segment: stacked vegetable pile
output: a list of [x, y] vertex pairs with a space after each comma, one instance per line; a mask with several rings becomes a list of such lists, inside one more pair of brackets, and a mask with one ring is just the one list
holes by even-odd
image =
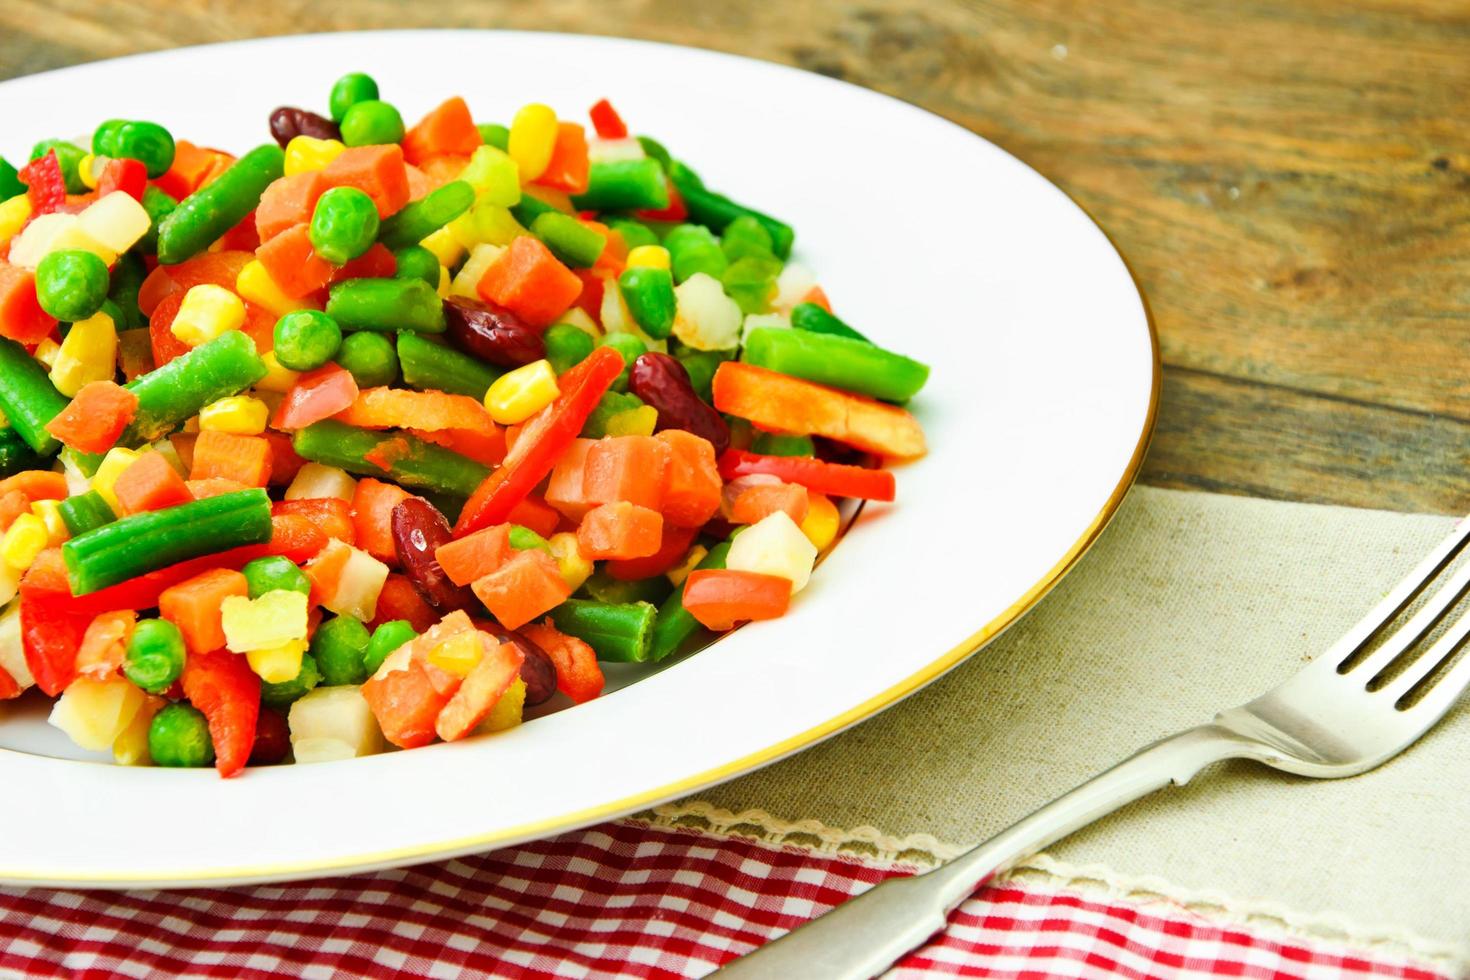
[[215, 766], [227, 777], [251, 763], [337, 759], [516, 726], [525, 708], [560, 695], [580, 703], [602, 691], [601, 661], [656, 662], [741, 622], [781, 616], [839, 530], [835, 498], [893, 499], [894, 477], [877, 464], [924, 453], [923, 432], [902, 405], [925, 383], [927, 367], [876, 346], [833, 314], [810, 272], [791, 262], [792, 228], [714, 192], [657, 142], [629, 134], [606, 100], [591, 109], [595, 138], [543, 105], [525, 105], [508, 126], [475, 123], [463, 99], [450, 98], [409, 129], [367, 75], [348, 74], [330, 92], [330, 118], [289, 106], [270, 114], [271, 143], [239, 156], [191, 145], [151, 121], [107, 120], [85, 146], [47, 139], [20, 171], [0, 161], [0, 700], [34, 687], [57, 699], [50, 719], [80, 745], [134, 765]]

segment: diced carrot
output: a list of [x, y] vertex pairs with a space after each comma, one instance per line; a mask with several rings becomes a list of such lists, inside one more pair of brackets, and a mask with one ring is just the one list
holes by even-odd
[[76, 656], [76, 671], [79, 675], [103, 680], [116, 674], [124, 662], [127, 642], [137, 621], [137, 613], [131, 609], [99, 614], [88, 626]]
[[0, 336], [28, 345], [37, 343], [48, 336], [57, 325], [57, 321], [42, 309], [37, 296], [35, 274], [30, 270], [4, 263], [0, 267]]
[[[185, 140], [176, 140], [174, 158], [168, 171], [153, 183], [163, 191], [180, 200], [192, 193], [227, 168], [234, 158], [219, 151], [199, 147]], [[226, 161], [221, 167], [221, 157]]]
[[598, 504], [624, 501], [652, 509], [659, 508], [672, 453], [666, 442], [651, 436], [617, 436], [596, 440], [587, 453], [582, 491], [587, 500]]
[[338, 420], [361, 428], [410, 428], [424, 430], [454, 429], [493, 430], [495, 424], [482, 404], [474, 398], [437, 391], [423, 391], [379, 387], [361, 390], [351, 406], [334, 417]]
[[476, 287], [481, 298], [510, 309], [533, 327], [549, 326], [574, 303], [582, 288], [582, 280], [553, 256], [547, 247], [533, 236], [519, 236], [488, 266]]
[[574, 440], [560, 458], [552, 472], [545, 493], [547, 503], [570, 520], [579, 521], [595, 504], [585, 493], [585, 473], [587, 458], [596, 440], [580, 438]]
[[192, 479], [226, 478], [252, 487], [266, 487], [269, 481], [272, 459], [271, 443], [262, 437], [242, 435], [214, 430], [200, 432], [195, 444], [190, 475]]
[[357, 545], [374, 557], [392, 566], [397, 566], [398, 560], [392, 530], [392, 513], [397, 504], [408, 497], [409, 493], [396, 485], [364, 477], [357, 482], [351, 506], [351, 510]]
[[593, 266], [593, 273], [609, 279], [616, 279], [625, 268], [628, 251], [627, 245], [620, 232], [594, 220], [586, 220], [584, 224], [605, 236], [605, 246]]
[[0, 481], [0, 494], [15, 491], [21, 492], [32, 502], [39, 500], [64, 500], [69, 495], [66, 480], [63, 474], [47, 470], [24, 470]]
[[53, 436], [74, 449], [89, 453], [104, 453], [113, 446], [136, 414], [138, 403], [136, 394], [110, 380], [91, 382], [84, 385], [64, 410], [49, 422], [46, 428]]
[[468, 164], [469, 159], [468, 155], [452, 154], [441, 154], [425, 158], [419, 165], [419, 170], [428, 181], [432, 189], [436, 189], [457, 178]]
[[401, 650], [389, 657], [377, 673], [361, 686], [361, 694], [367, 702], [387, 740], [400, 748], [412, 748], [430, 744], [435, 738], [435, 724], [440, 712], [453, 695], [436, 689], [426, 661], [414, 658], [407, 650]]
[[409, 201], [419, 200], [435, 189], [436, 185], [430, 179], [425, 172], [415, 165], [406, 165], [407, 180], [409, 189]]
[[525, 527], [544, 537], [551, 536], [559, 525], [561, 518], [559, 512], [548, 505], [544, 499], [532, 495], [525, 498], [512, 508], [507, 519], [509, 523]]
[[582, 640], [560, 633], [548, 619], [540, 623], [529, 623], [518, 630], [546, 653], [556, 668], [558, 689], [577, 703], [583, 703], [596, 697], [602, 692], [605, 681], [594, 650]]
[[375, 243], [364, 253], [335, 271], [332, 282], [356, 278], [390, 278], [395, 274], [397, 266], [393, 253], [380, 243]]
[[363, 456], [366, 461], [372, 463], [385, 471], [390, 471], [397, 461], [408, 455], [411, 450], [406, 438], [399, 435], [385, 439], [377, 444]]
[[498, 466], [507, 454], [505, 430], [495, 424], [492, 428], [480, 430], [451, 428], [434, 431], [409, 428], [409, 433], [423, 440], [446, 448], [488, 466]]
[[272, 279], [285, 295], [297, 299], [325, 286], [330, 282], [336, 268], [315, 253], [311, 245], [307, 223], [301, 223], [281, 232], [260, 246], [255, 254]]
[[31, 501], [24, 492], [12, 490], [0, 494], [0, 532], [8, 530], [11, 524], [21, 515], [30, 512]]
[[385, 622], [396, 620], [406, 620], [420, 633], [430, 628], [439, 618], [437, 611], [425, 601], [412, 582], [406, 576], [390, 572], [379, 595], [374, 618], [370, 625], [375, 628]]
[[698, 532], [698, 528], [683, 528], [665, 524], [660, 545], [658, 551], [648, 557], [608, 561], [605, 568], [613, 578], [624, 581], [635, 581], [664, 574], [679, 565], [691, 547]]
[[321, 171], [314, 170], [279, 178], [267, 187], [255, 212], [255, 225], [261, 242], [267, 242], [276, 235], [297, 225], [310, 222], [318, 199], [325, 189]]
[[805, 519], [809, 505], [808, 491], [804, 486], [786, 483], [752, 485], [738, 494], [729, 513], [731, 522], [737, 524], [753, 524], [778, 511], [785, 511], [798, 526]]
[[718, 631], [730, 630], [737, 622], [777, 618], [784, 614], [790, 604], [791, 582], [783, 577], [746, 571], [710, 569], [692, 571], [686, 581], [683, 593], [684, 608], [705, 627]]
[[234, 480], [223, 478], [208, 478], [200, 480], [186, 480], [185, 485], [193, 500], [200, 500], [235, 492], [251, 488]]
[[525, 655], [518, 645], [502, 642], [482, 632], [477, 636], [483, 647], [480, 658], [436, 719], [436, 734], [445, 741], [453, 741], [470, 734], [493, 709], [498, 701], [519, 677]]
[[441, 154], [469, 155], [483, 142], [466, 102], [456, 95], [437, 106], [406, 132], [401, 142], [404, 158], [411, 164], [421, 164], [424, 159]]
[[273, 430], [268, 430], [261, 435], [270, 443], [272, 454], [270, 482], [274, 487], [288, 485], [307, 461], [296, 453], [289, 437]]
[[247, 299], [244, 303], [246, 319], [239, 330], [251, 339], [260, 355], [274, 350], [274, 326], [278, 319], [277, 315]]
[[262, 243], [256, 227], [255, 215], [252, 211], [218, 239], [219, 248], [226, 249], [255, 250]]
[[307, 519], [328, 538], [339, 540], [348, 545], [357, 545], [356, 531], [351, 502], [338, 498], [303, 498], [272, 503], [272, 515], [294, 515]]
[[585, 130], [580, 124], [560, 121], [551, 157], [546, 169], [536, 180], [537, 184], [562, 190], [572, 194], [584, 193], [587, 188], [590, 164]]
[[624, 501], [599, 505], [587, 513], [577, 530], [578, 548], [582, 555], [590, 559], [633, 559], [654, 555], [660, 548], [664, 520], [658, 511]]
[[178, 432], [168, 436], [169, 441], [180, 460], [186, 473], [191, 471], [194, 445], [198, 436], [198, 432], [190, 433]]
[[158, 597], [159, 614], [179, 628], [189, 653], [203, 653], [224, 647], [225, 639], [221, 622], [220, 604], [228, 597], [248, 595], [247, 581], [242, 573], [234, 569], [216, 568], [202, 573], [166, 589]]
[[628, 138], [628, 130], [626, 125], [609, 101], [604, 97], [593, 105], [589, 112], [595, 130], [600, 139], [611, 140]]
[[507, 629], [517, 629], [565, 601], [572, 594], [554, 559], [542, 549], [516, 551], [510, 559], [491, 572], [473, 581], [471, 588], [495, 618]]
[[189, 502], [193, 499], [181, 476], [161, 452], [150, 451], [142, 454], [122, 471], [116, 479], [114, 490], [123, 516], [156, 510]]
[[351, 186], [362, 190], [372, 198], [381, 217], [385, 217], [401, 209], [409, 200], [408, 178], [402, 149], [396, 144], [383, 144], [349, 148], [337, 156], [321, 173], [326, 187]]
[[513, 553], [508, 537], [510, 525], [501, 523], [439, 546], [434, 554], [447, 577], [457, 585], [467, 585], [499, 568]]
[[831, 313], [831, 304], [825, 292], [820, 285], [814, 285], [805, 295], [800, 302], [811, 303], [817, 305]]

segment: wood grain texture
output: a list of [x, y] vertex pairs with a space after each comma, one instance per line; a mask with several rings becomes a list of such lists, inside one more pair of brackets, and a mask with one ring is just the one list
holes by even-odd
[[1458, 0], [1042, 0], [822, 0], [810, 4], [714, 5], [658, 0], [548, 0], [537, 4], [462, 0], [241, 3], [192, 0], [5, 0], [0, 5], [0, 77], [181, 44], [304, 31], [413, 26], [534, 28], [632, 36], [715, 48], [804, 67], [895, 95], [957, 121], [1014, 153], [1057, 182], [1096, 218], [1127, 257], [1152, 305], [1167, 366], [1159, 432], [1143, 478], [1155, 484], [1406, 510], [1462, 511], [1470, 499], [1470, 383], [1465, 370], [1470, 344], [1470, 164], [1464, 93], [1470, 92], [1470, 6]]

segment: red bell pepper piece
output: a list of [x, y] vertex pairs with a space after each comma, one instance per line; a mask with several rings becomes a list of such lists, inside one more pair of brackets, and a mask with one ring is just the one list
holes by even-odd
[[99, 198], [115, 191], [122, 191], [141, 202], [147, 185], [146, 167], [141, 161], [130, 158], [111, 159], [104, 167], [98, 179], [96, 190]]
[[245, 766], [254, 745], [260, 705], [261, 679], [251, 670], [245, 656], [223, 650], [200, 654], [191, 654], [187, 657], [181, 681], [185, 698], [205, 715], [216, 756], [215, 765], [221, 777], [227, 778], [238, 774]]
[[555, 401], [527, 422], [502, 465], [491, 473], [469, 499], [454, 529], [454, 537], [458, 538], [492, 525], [506, 522], [511, 512], [550, 472], [580, 431], [601, 397], [621, 373], [624, 363], [622, 355], [613, 347], [601, 347], [561, 376], [558, 383], [561, 393]]
[[303, 374], [287, 394], [278, 411], [272, 424], [279, 429], [299, 429], [342, 412], [355, 402], [359, 394], [358, 386], [350, 373], [334, 362], [319, 369]]
[[33, 216], [64, 210], [67, 203], [66, 189], [57, 155], [53, 149], [43, 156], [31, 161], [17, 172], [19, 179], [27, 185], [27, 195], [30, 200]]
[[599, 138], [608, 140], [623, 139], [628, 136], [628, 129], [621, 117], [607, 99], [603, 98], [591, 107], [589, 114], [595, 130]]
[[824, 461], [809, 457], [760, 455], [737, 449], [729, 449], [720, 457], [718, 465], [721, 477], [728, 481], [741, 477], [759, 474], [772, 475], [785, 482], [805, 486], [808, 490], [834, 496], [849, 497], [888, 502], [895, 499], [895, 480], [892, 472]]
[[2, 667], [0, 667], [0, 700], [6, 700], [16, 698], [22, 693], [18, 684], [10, 674]]
[[784, 614], [789, 604], [792, 582], [783, 577], [752, 572], [722, 569], [708, 569], [691, 572], [685, 584], [683, 603], [686, 610], [703, 625], [714, 631], [730, 630], [738, 622], [776, 618]]
[[635, 581], [664, 574], [678, 565], [691, 548], [699, 528], [674, 526], [665, 522], [659, 550], [652, 555], [640, 558], [610, 560], [606, 564], [606, 569], [613, 578], [624, 581]]

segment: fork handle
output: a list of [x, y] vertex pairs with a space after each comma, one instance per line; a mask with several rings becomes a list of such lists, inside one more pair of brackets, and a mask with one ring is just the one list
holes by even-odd
[[1046, 805], [995, 836], [939, 868], [920, 875], [890, 879], [724, 967], [718, 974], [725, 980], [783, 979], [797, 976], [836, 980], [865, 980], [875, 976], [945, 927], [948, 915], [985, 882], [1056, 841], [1135, 800], [1169, 784], [1182, 785], [1205, 766], [1225, 759], [1252, 756], [1251, 743], [1214, 724], [1190, 729], [1153, 744]]

